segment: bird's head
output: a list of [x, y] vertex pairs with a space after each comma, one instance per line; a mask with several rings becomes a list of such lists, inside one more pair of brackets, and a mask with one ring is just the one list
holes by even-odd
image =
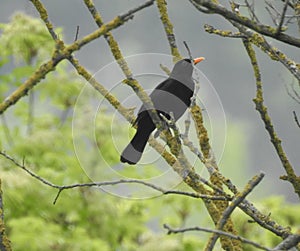
[[193, 70], [193, 65], [195, 65], [204, 60], [206, 58], [202, 57], [200, 57], [192, 60], [187, 58], [179, 61], [175, 64], [170, 76], [171, 77], [176, 77], [175, 79], [179, 76], [186, 76], [187, 78], [192, 76]]

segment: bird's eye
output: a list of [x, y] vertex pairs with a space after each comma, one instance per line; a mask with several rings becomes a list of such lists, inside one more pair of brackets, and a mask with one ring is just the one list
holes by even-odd
[[184, 59], [185, 62], [191, 63], [191, 60], [189, 59]]

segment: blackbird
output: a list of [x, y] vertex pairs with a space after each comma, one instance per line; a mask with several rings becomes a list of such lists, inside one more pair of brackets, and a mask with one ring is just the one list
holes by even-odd
[[[192, 96], [193, 96], [195, 84], [192, 78], [193, 68], [192, 64], [196, 64], [205, 59], [202, 57], [192, 59], [184, 59], [177, 62], [174, 67], [168, 79], [167, 79], [158, 85], [149, 96], [151, 98], [154, 107], [158, 114], [162, 120], [161, 114], [170, 119], [171, 112], [176, 122], [179, 119], [190, 105]], [[132, 140], [123, 151], [120, 158], [121, 162], [127, 163], [132, 165], [137, 163], [140, 159], [150, 135], [156, 127], [149, 113], [144, 105], [142, 105], [138, 113], [136, 121], [133, 123], [137, 125], [137, 130]]]

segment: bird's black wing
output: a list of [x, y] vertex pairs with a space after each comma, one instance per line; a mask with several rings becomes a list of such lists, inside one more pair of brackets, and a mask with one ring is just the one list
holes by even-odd
[[[157, 89], [166, 89], [170, 88], [171, 84], [170, 79], [168, 78], [162, 82], [154, 89], [150, 95], [149, 95], [151, 99], [154, 104], [154, 108], [155, 106], [155, 101], [157, 101]], [[134, 125], [138, 123], [138, 121], [144, 118], [146, 117], [144, 116], [149, 116], [147, 110], [144, 105], [142, 105], [138, 112], [137, 118], [134, 123]]]
[[[193, 95], [193, 89], [191, 89], [186, 85], [172, 78], [168, 78], [157, 86], [150, 95], [149, 95], [152, 101], [155, 108], [158, 112], [168, 116], [172, 111], [176, 120], [181, 117], [184, 112], [189, 106], [191, 101], [190, 100]], [[135, 123], [136, 123], [147, 116], [149, 116], [143, 104], [138, 113], [137, 119]]]

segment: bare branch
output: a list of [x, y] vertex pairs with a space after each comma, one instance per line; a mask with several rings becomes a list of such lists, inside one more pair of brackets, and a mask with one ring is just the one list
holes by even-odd
[[173, 24], [172, 24], [168, 15], [167, 8], [167, 4], [165, 0], [156, 0], [157, 6], [160, 14], [160, 18], [163, 24], [164, 29], [167, 36], [168, 41], [170, 46], [171, 52], [174, 61], [178, 61], [181, 57], [181, 56], [177, 47], [176, 41], [173, 29]]
[[247, 7], [251, 17], [251, 19], [257, 21], [255, 22], [259, 22], [259, 20], [255, 13], [254, 8], [254, 0], [252, 0], [252, 1], [251, 5], [248, 1], [249, 0], [245, 0], [245, 4]]
[[229, 20], [237, 22], [239, 24], [249, 28], [263, 35], [269, 36], [274, 38], [287, 44], [294, 45], [292, 46], [300, 47], [300, 39], [286, 34], [282, 33], [277, 34], [277, 29], [273, 27], [256, 22], [244, 16], [242, 16], [227, 9], [221, 5], [220, 4], [216, 4], [212, 1], [206, 0], [189, 0], [194, 6], [198, 6], [198, 10], [202, 11], [204, 9], [206, 10], [205, 13], [209, 12], [210, 13], [215, 13], [220, 15]]
[[216, 234], [225, 236], [232, 239], [238, 240], [246, 244], [252, 245], [253, 246], [257, 248], [263, 250], [270, 251], [272, 250], [252, 241], [247, 239], [240, 236], [235, 235], [230, 233], [219, 230], [210, 229], [206, 228], [198, 227], [182, 228], [178, 229], [171, 228], [169, 225], [165, 224], [164, 223], [163, 227], [168, 230], [167, 234], [174, 234], [187, 232], [192, 231], [197, 231], [210, 233], [214, 233]]
[[124, 179], [112, 181], [95, 182], [85, 183], [79, 183], [68, 185], [58, 185], [51, 182], [38, 175], [26, 167], [24, 159], [23, 158], [22, 164], [4, 152], [0, 150], [0, 154], [5, 158], [10, 161], [16, 166], [23, 170], [31, 176], [47, 186], [57, 189], [58, 191], [53, 203], [54, 204], [56, 203], [62, 191], [69, 189], [87, 187], [98, 187], [115, 185], [120, 184], [131, 184], [129, 183], [140, 184], [146, 186], [162, 193], [166, 195], [172, 194], [188, 196], [194, 198], [198, 198], [212, 200], [226, 200], [224, 201], [230, 200], [230, 197], [220, 196], [214, 196], [207, 194], [201, 194], [181, 191], [175, 190], [168, 190], [147, 182], [141, 180], [131, 179]]
[[[295, 8], [294, 4], [296, 4], [296, 1], [298, 0], [294, 0], [294, 3], [291, 3], [290, 1], [288, 4], [289, 7], [293, 9], [295, 9]], [[287, 0], [282, 0], [280, 1], [284, 2]]]
[[131, 19], [133, 18], [133, 14], [134, 14], [139, 11], [152, 5], [153, 5], [153, 4], [155, 0], [149, 0], [145, 2], [136, 7], [121, 15], [120, 14], [121, 19], [122, 19], [126, 20]]
[[30, 0], [38, 11], [42, 20], [43, 20], [48, 30], [54, 41], [58, 41], [59, 39], [58, 35], [54, 31], [52, 23], [49, 21], [48, 16], [47, 10], [45, 8], [42, 3], [38, 0]]
[[70, 62], [74, 67], [79, 75], [80, 75], [97, 91], [120, 113], [122, 115], [123, 115], [132, 125], [135, 120], [135, 118], [132, 110], [125, 107], [121, 104], [115, 96], [111, 93], [92, 76], [83, 66], [79, 64], [78, 60], [74, 57], [70, 55], [69, 60]]
[[239, 24], [237, 22], [231, 21], [232, 24], [239, 29], [239, 31], [243, 34], [254, 44], [263, 51], [273, 60], [279, 61], [281, 63], [291, 72], [291, 74], [295, 76], [298, 81], [300, 81], [300, 72], [295, 61], [289, 58], [277, 48], [276, 48], [272, 46], [267, 42], [265, 38], [257, 33], [253, 32]]
[[297, 112], [293, 111], [294, 119], [298, 127], [300, 128], [300, 124], [296, 113]]
[[78, 25], [77, 24], [76, 31], [74, 42], [76, 42], [78, 39], [79, 32], [80, 26]]
[[203, 164], [205, 161], [205, 160], [202, 155], [202, 154], [197, 147], [194, 146], [193, 142], [189, 140], [188, 136], [185, 134], [181, 134], [181, 136], [180, 136], [182, 139], [184, 145], [188, 147], [190, 151], [196, 155], [200, 160]]
[[22, 169], [26, 172], [31, 176], [39, 181], [44, 184], [51, 187], [59, 189], [61, 187], [57, 185], [56, 185], [41, 177], [33, 172], [27, 168], [26, 168], [24, 164], [25, 160], [23, 157], [22, 164], [17, 161], [12, 157], [7, 154], [3, 151], [0, 151], [0, 155], [1, 155], [18, 167]]
[[285, 239], [273, 249], [271, 250], [273, 251], [290, 250], [292, 249], [290, 248], [296, 247], [299, 242], [300, 244], [300, 235], [298, 234], [294, 234], [296, 235], [291, 235], [289, 236]]
[[235, 32], [224, 30], [215, 29], [213, 26], [206, 24], [204, 26], [205, 31], [211, 34], [216, 34], [223, 37], [234, 38], [246, 38], [246, 37], [243, 33], [239, 32]]
[[[272, 3], [266, 0], [265, 2], [267, 6], [265, 8], [268, 12], [273, 22], [277, 27], [278, 25], [278, 17], [280, 16], [280, 12], [274, 7]], [[282, 0], [284, 1], [286, 0]]]
[[296, 175], [292, 165], [291, 165], [281, 144], [281, 141], [277, 135], [269, 115], [266, 108], [264, 104], [262, 84], [260, 71], [256, 57], [255, 52], [252, 47], [249, 41], [244, 40], [244, 45], [249, 56], [252, 66], [256, 80], [256, 96], [253, 100], [256, 106], [256, 109], [259, 113], [267, 131], [270, 137], [270, 139], [285, 170], [287, 175], [281, 178], [289, 181], [293, 187], [295, 192], [300, 199], [300, 178]]
[[285, 85], [285, 90], [286, 88], [287, 93], [293, 100], [299, 104], [300, 104], [300, 95], [298, 93], [295, 89], [293, 82], [291, 86], [293, 93], [291, 93], [287, 85]]
[[288, 5], [289, 5], [289, 0], [285, 0], [285, 3], [283, 8], [282, 11], [278, 27], [277, 28], [276, 35], [279, 35], [281, 31], [283, 23], [284, 23], [286, 13]]
[[185, 41], [183, 41], [185, 47], [188, 53], [189, 58], [191, 61], [192, 63], [193, 58], [189, 47], [188, 46], [187, 42]]
[[46, 25], [53, 38], [57, 40], [56, 49], [51, 59], [47, 62], [41, 65], [30, 78], [29, 78], [9, 96], [0, 104], [0, 115], [8, 108], [13, 105], [17, 102], [23, 97], [43, 79], [50, 72], [54, 70], [58, 63], [67, 58], [74, 52], [78, 50], [85, 45], [90, 42], [102, 36], [108, 32], [121, 26], [132, 17], [134, 13], [146, 7], [154, 1], [149, 1], [144, 4], [129, 11], [122, 15], [117, 16], [109, 22], [104, 25], [100, 28], [79, 40], [70, 45], [66, 47], [62, 41], [57, 38], [56, 34], [52, 32], [52, 28], [51, 24], [48, 19], [47, 12], [45, 12], [45, 9], [39, 0], [32, 0], [40, 14], [42, 20], [46, 21]]

